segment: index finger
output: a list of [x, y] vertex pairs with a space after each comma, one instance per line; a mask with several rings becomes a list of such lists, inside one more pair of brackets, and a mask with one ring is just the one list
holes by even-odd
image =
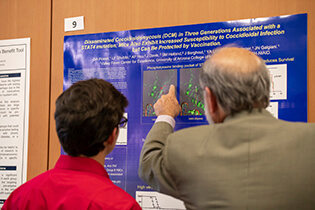
[[169, 92], [168, 94], [176, 96], [175, 95], [175, 86], [174, 85], [170, 85]]

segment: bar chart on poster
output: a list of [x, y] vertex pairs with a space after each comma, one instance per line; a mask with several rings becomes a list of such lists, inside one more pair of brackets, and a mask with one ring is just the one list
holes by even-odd
[[270, 77], [270, 103], [267, 109], [274, 117], [285, 120], [307, 122], [307, 14], [292, 15], [221, 22], [147, 29], [66, 36], [64, 38], [64, 90], [77, 81], [92, 78], [101, 78], [110, 82], [127, 97], [129, 104], [125, 114], [128, 118], [128, 127], [122, 131], [122, 136], [113, 152], [106, 158], [105, 165], [113, 182], [137, 199], [144, 209], [186, 209], [182, 204], [178, 204], [175, 200], [169, 205], [167, 201], [174, 198], [165, 198], [141, 181], [138, 175], [138, 165], [140, 152], [146, 136], [156, 119], [154, 104], [162, 95], [167, 93], [172, 83], [176, 89], [176, 96], [181, 106], [181, 113], [176, 119], [176, 130], [208, 123], [205, 116], [205, 105], [203, 99], [203, 92], [199, 84], [199, 73], [204, 61], [209, 58], [215, 49], [230, 44], [247, 49], [258, 55], [265, 61]]
[[267, 67], [269, 71], [270, 77], [270, 100], [286, 100], [287, 98], [287, 66], [286, 64], [283, 64], [279, 65], [268, 65]]
[[179, 200], [173, 198], [164, 194], [163, 194], [156, 192], [149, 192], [137, 191], [136, 194], [136, 199], [139, 204], [143, 210], [155, 209], [168, 210], [184, 210], [186, 209], [183, 202]]

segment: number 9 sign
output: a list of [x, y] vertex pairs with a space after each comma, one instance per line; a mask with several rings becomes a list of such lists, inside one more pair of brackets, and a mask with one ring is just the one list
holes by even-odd
[[74, 20], [72, 23], [73, 28], [76, 28], [77, 24], [76, 20], [75, 22]]
[[65, 22], [64, 28], [65, 26], [65, 32], [70, 31], [80, 30], [84, 30], [84, 17], [82, 16], [78, 16], [80, 17], [66, 18], [65, 17], [65, 21], [64, 24]]

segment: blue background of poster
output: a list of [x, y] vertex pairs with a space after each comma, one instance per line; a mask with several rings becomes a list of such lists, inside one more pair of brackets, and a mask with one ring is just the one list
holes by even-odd
[[215, 48], [229, 44], [233, 44], [251, 50], [263, 58], [267, 65], [273, 65], [286, 64], [286, 98], [271, 100], [271, 102], [278, 102], [278, 115], [281, 120], [307, 122], [307, 14], [295, 15], [211, 23], [170, 27], [92, 34], [69, 36], [64, 37], [64, 90], [77, 81], [90, 78], [101, 78], [110, 82], [128, 98], [129, 105], [126, 111], [128, 118], [127, 143], [116, 146], [115, 150], [106, 159], [105, 166], [113, 182], [135, 197], [135, 191], [150, 189], [137, 176], [139, 155], [145, 138], [156, 118], [152, 106], [157, 99], [168, 90], [170, 84], [174, 84], [177, 89], [177, 96], [182, 106], [183, 113], [176, 118], [177, 123], [175, 130], [207, 123], [203, 111], [204, 106], [200, 94], [198, 83], [198, 69]]

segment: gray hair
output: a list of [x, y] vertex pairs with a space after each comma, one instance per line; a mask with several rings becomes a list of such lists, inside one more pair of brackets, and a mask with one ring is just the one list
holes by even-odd
[[[211, 60], [211, 57], [204, 63], [201, 69], [199, 79], [202, 87], [208, 87], [216, 97], [219, 105], [220, 105], [226, 114], [230, 114], [232, 115], [243, 110], [251, 111], [254, 107], [260, 109], [265, 108], [269, 105], [270, 89], [270, 78], [269, 73], [263, 60], [260, 57], [256, 56], [258, 60], [257, 65], [252, 67], [252, 71], [244, 73], [234, 69], [240, 68], [230, 65], [221, 65]], [[221, 48], [214, 52], [213, 56], [220, 51]]]

